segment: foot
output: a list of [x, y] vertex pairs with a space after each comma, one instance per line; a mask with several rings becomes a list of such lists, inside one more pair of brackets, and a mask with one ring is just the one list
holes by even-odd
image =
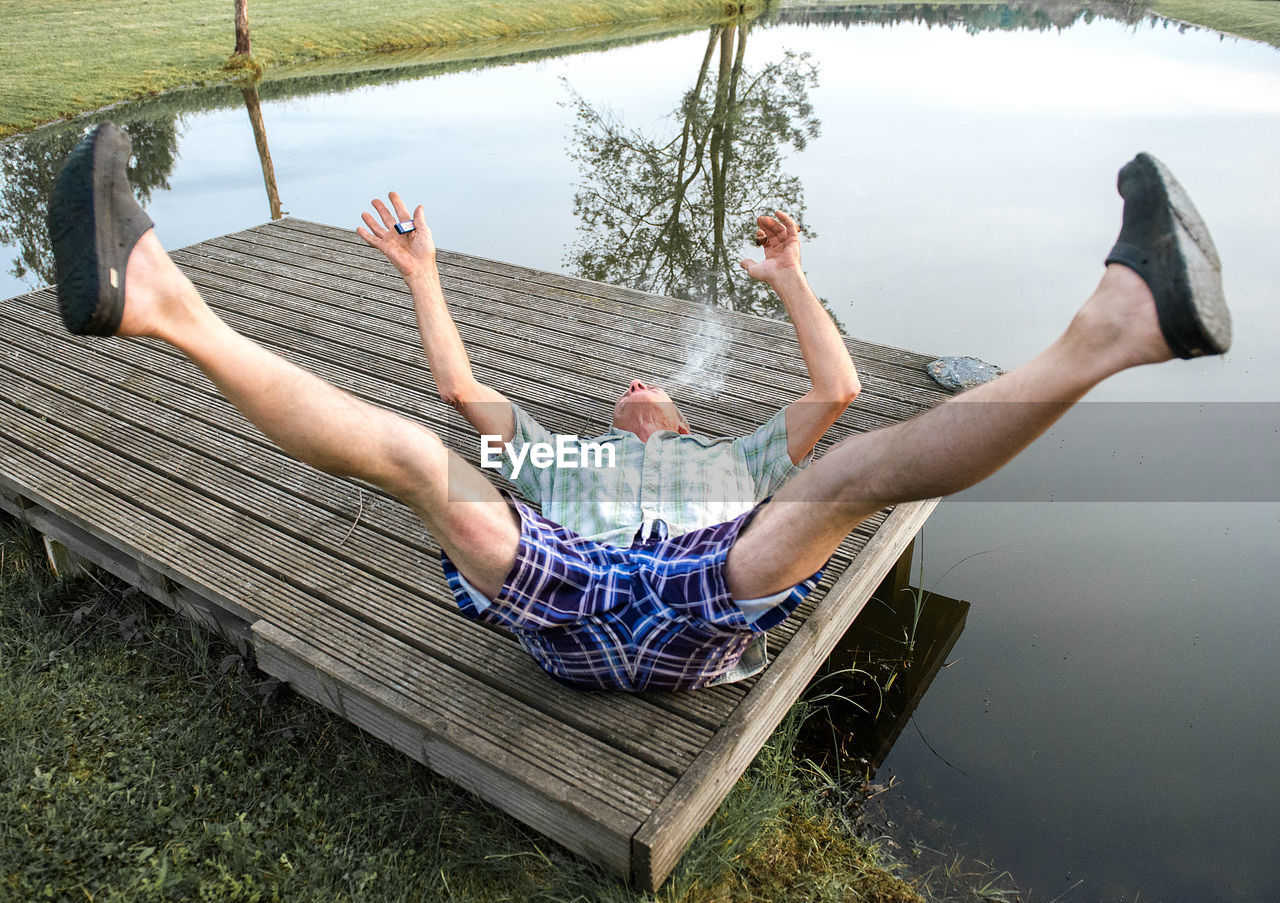
[[1232, 334], [1231, 319], [1223, 296], [1220, 262], [1209, 231], [1182, 186], [1159, 160], [1143, 152], [1119, 170], [1118, 189], [1125, 202], [1121, 234], [1106, 260], [1108, 265], [1121, 264], [1140, 276], [1152, 293], [1159, 327], [1172, 356], [1185, 358], [1224, 353], [1230, 345]]
[[148, 230], [137, 242], [128, 259], [125, 282], [126, 289], [120, 322], [114, 334], [122, 336], [147, 336], [161, 339], [177, 344], [183, 332], [210, 315], [207, 307], [190, 281], [173, 262], [160, 243], [153, 230]]
[[1070, 342], [1078, 360], [1092, 362], [1108, 375], [1130, 367], [1170, 360], [1175, 357], [1164, 337], [1160, 327], [1155, 298], [1149, 286], [1134, 270], [1119, 264], [1112, 264], [1107, 266], [1097, 288], [1075, 317], [1064, 339]]

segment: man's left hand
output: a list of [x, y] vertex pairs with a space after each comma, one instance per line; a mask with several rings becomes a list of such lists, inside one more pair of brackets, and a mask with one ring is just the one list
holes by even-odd
[[356, 231], [370, 246], [380, 250], [397, 269], [407, 282], [420, 275], [436, 278], [436, 251], [432, 235], [426, 224], [424, 210], [420, 204], [414, 211], [412, 217], [414, 230], [401, 234], [394, 228], [396, 223], [410, 220], [408, 209], [398, 194], [392, 191], [388, 197], [395, 212], [380, 200], [375, 199], [372, 204], [379, 217], [366, 212], [361, 216], [368, 228], [360, 227]]

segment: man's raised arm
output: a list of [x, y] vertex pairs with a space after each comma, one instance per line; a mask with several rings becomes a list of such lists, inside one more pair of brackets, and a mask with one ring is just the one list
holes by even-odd
[[419, 330], [430, 368], [442, 399], [461, 413], [481, 435], [499, 435], [505, 444], [514, 438], [514, 416], [509, 399], [501, 393], [475, 379], [462, 341], [445, 301], [436, 264], [436, 249], [421, 204], [414, 211], [412, 217], [413, 230], [402, 233], [395, 228], [396, 224], [410, 221], [408, 209], [395, 191], [388, 194], [393, 210], [377, 199], [371, 202], [378, 216], [365, 212], [361, 216], [368, 228], [357, 228], [357, 233], [371, 246], [381, 251], [402, 275], [413, 296]]
[[783, 301], [793, 323], [812, 386], [809, 392], [786, 408], [786, 422], [789, 456], [797, 465], [810, 453], [827, 430], [840, 416], [861, 390], [860, 383], [853, 363], [834, 323], [810, 288], [801, 266], [799, 230], [795, 222], [785, 213], [777, 210], [776, 217], [762, 216], [758, 218], [757, 242], [763, 245], [765, 261], [742, 260], [741, 265], [752, 278], [769, 284]]

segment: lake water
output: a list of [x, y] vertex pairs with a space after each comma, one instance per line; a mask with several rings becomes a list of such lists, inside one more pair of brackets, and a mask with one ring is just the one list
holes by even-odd
[[[924, 529], [922, 587], [970, 604], [959, 636], [878, 773], [890, 817], [915, 833], [898, 841], [954, 849], [989, 863], [1035, 900], [1255, 900], [1280, 898], [1280, 781], [1277, 777], [1280, 628], [1280, 417], [1280, 50], [1167, 23], [1009, 9], [914, 8], [809, 13], [792, 8], [725, 46], [706, 28], [568, 54], [544, 46], [498, 64], [414, 65], [395, 74], [298, 78], [261, 87], [262, 122], [283, 210], [299, 217], [354, 227], [370, 199], [393, 188], [426, 208], [441, 247], [766, 311], [768, 304], [723, 273], [741, 255], [754, 213], [783, 205], [815, 232], [803, 250], [810, 281], [850, 335], [936, 354], [971, 354], [1010, 368], [1051, 341], [1094, 285], [1120, 222], [1114, 172], [1139, 149], [1161, 156], [1188, 188], [1218, 241], [1237, 339], [1227, 359], [1179, 363], [1128, 372], [1097, 390], [1081, 413], [1044, 438], [1020, 471], [938, 509]], [[112, 111], [136, 133], [137, 173], [162, 240], [175, 247], [257, 224], [271, 215], [258, 148], [240, 90], [193, 91]], [[5, 146], [0, 222], [0, 298], [44, 284], [49, 264], [38, 228], [51, 175], [80, 128], [59, 126]], [[715, 87], [731, 85], [740, 116], [728, 131], [714, 123]], [[685, 132], [692, 136], [683, 171], [697, 176], [682, 201], [671, 190]], [[706, 104], [681, 106], [702, 72]], [[716, 154], [725, 177], [709, 177]]]

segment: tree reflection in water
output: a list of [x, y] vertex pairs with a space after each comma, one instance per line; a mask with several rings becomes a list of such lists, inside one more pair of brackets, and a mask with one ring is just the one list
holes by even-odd
[[[34, 288], [55, 280], [53, 257], [46, 225], [47, 201], [55, 179], [70, 150], [92, 128], [108, 117], [127, 130], [132, 142], [132, 154], [128, 168], [129, 181], [144, 209], [155, 190], [170, 190], [169, 179], [175, 163], [180, 133], [178, 123], [181, 113], [144, 110], [133, 116], [123, 115], [117, 110], [37, 130], [0, 148], [0, 174], [4, 180], [0, 192], [0, 244], [15, 246], [19, 250], [8, 271]], [[239, 91], [247, 110], [261, 167], [271, 218], [281, 219], [283, 212], [268, 144], [256, 81], [239, 84]]]
[[[0, 149], [0, 170], [3, 176], [3, 186], [0, 190], [0, 243], [17, 247], [19, 252], [9, 270], [10, 274], [35, 286], [54, 282], [54, 263], [46, 224], [47, 202], [54, 180], [70, 150], [99, 119], [95, 118], [87, 123], [83, 120], [39, 130], [19, 141], [12, 141]], [[177, 151], [178, 137], [177, 117], [172, 115], [164, 118], [120, 122], [132, 138], [132, 155], [128, 169], [129, 178], [141, 203], [145, 206], [156, 189], [167, 190]]]
[[582, 277], [774, 317], [785, 317], [785, 308], [768, 287], [748, 279], [738, 266], [743, 246], [753, 244], [757, 215], [783, 208], [799, 222], [810, 240], [816, 235], [805, 226], [803, 189], [799, 179], [782, 171], [787, 147], [800, 151], [819, 134], [820, 123], [808, 99], [809, 90], [817, 84], [818, 68], [807, 54], [789, 53], [755, 71], [744, 65], [750, 23], [742, 20], [712, 27], [695, 81], [672, 116], [678, 128], [668, 140], [652, 139], [628, 127], [609, 112], [597, 109], [573, 88], [571, 104], [576, 112], [574, 157], [584, 180], [574, 199], [580, 235], [569, 250], [569, 262]]
[[273, 163], [270, 153], [256, 80], [241, 84], [240, 89], [244, 99], [255, 141], [255, 145], [259, 156], [271, 219], [275, 221], [284, 217]]

